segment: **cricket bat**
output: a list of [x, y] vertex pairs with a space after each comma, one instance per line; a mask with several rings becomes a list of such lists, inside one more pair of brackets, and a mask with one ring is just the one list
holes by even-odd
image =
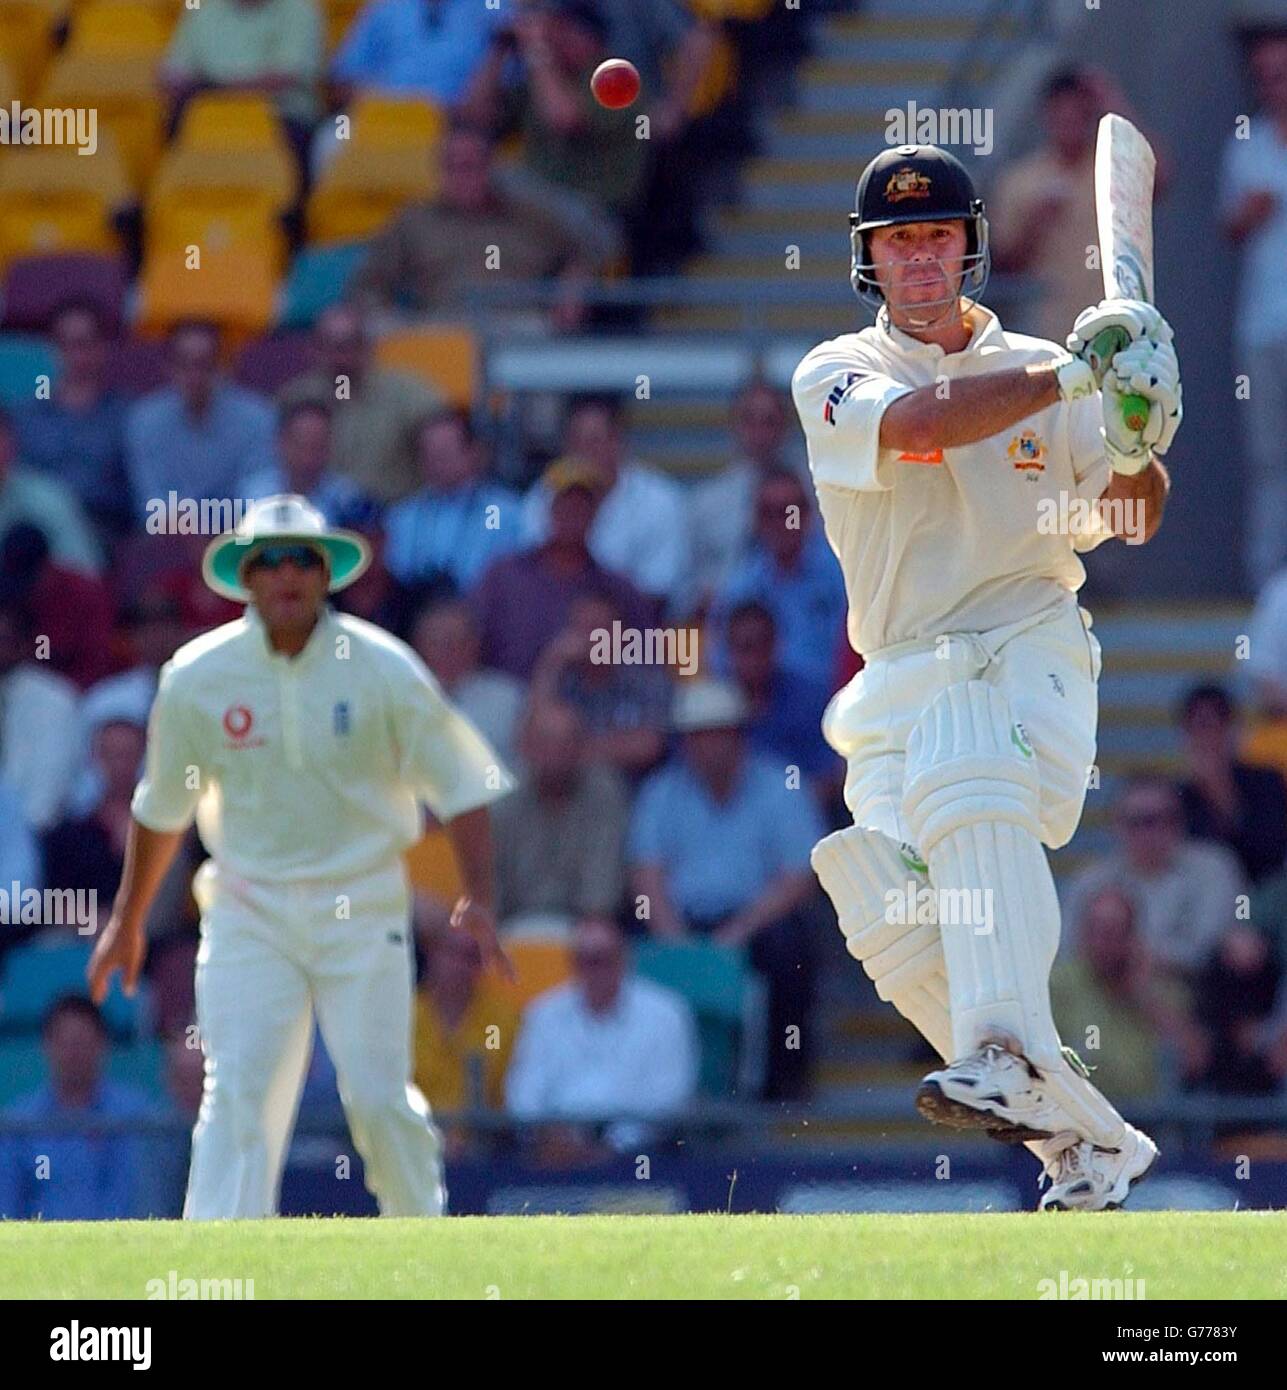
[[[1154, 301], [1152, 208], [1156, 159], [1148, 141], [1130, 121], [1115, 113], [1104, 114], [1098, 126], [1094, 173], [1097, 225], [1105, 297]], [[1130, 344], [1125, 329], [1108, 329], [1096, 337], [1090, 348], [1103, 362]], [[1141, 431], [1148, 421], [1150, 404], [1144, 397], [1133, 394], [1123, 397], [1123, 417], [1128, 430]]]

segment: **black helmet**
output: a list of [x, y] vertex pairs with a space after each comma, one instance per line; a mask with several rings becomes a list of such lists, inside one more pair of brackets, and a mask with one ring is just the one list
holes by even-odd
[[983, 201], [977, 197], [971, 175], [954, 155], [933, 145], [905, 145], [882, 152], [865, 167], [857, 186], [854, 212], [850, 214], [851, 242], [851, 283], [858, 297], [875, 310], [884, 302], [874, 276], [867, 234], [876, 228], [912, 222], [962, 220], [965, 224], [967, 241], [966, 256], [962, 264], [962, 293], [968, 289], [972, 302], [980, 298], [990, 270], [987, 221]]

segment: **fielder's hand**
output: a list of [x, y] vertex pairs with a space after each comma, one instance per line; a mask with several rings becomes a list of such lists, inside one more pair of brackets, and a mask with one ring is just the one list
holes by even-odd
[[513, 965], [500, 943], [494, 916], [490, 911], [466, 896], [462, 896], [457, 901], [453, 909], [450, 921], [452, 928], [467, 931], [479, 945], [485, 965], [494, 965], [507, 980], [516, 982], [517, 976]]
[[128, 927], [117, 913], [113, 911], [95, 946], [87, 970], [87, 977], [91, 998], [96, 1005], [102, 1005], [114, 975], [118, 969], [122, 972], [124, 994], [132, 998], [136, 991], [146, 950], [146, 936], [142, 927]]
[[[1111, 364], [1111, 352], [1121, 346], [1123, 337], [1130, 345], [1143, 338], [1155, 344], [1172, 342], [1173, 334], [1169, 324], [1153, 306], [1143, 301], [1111, 298], [1085, 310], [1078, 316], [1066, 341], [1068, 351], [1086, 361], [1093, 371], [1098, 385], [1102, 385]], [[1109, 353], [1103, 351], [1105, 344], [1112, 344]]]

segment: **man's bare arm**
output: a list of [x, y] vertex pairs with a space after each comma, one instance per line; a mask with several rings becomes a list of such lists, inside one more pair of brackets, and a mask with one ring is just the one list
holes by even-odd
[[921, 387], [893, 401], [882, 415], [879, 446], [916, 454], [971, 444], [992, 436], [1060, 400], [1058, 382], [1053, 365], [1045, 364], [1008, 369], [975, 377], [950, 380], [944, 393], [938, 383]]
[[156, 831], [131, 818], [128, 830], [121, 880], [109, 920], [96, 944], [88, 969], [91, 998], [99, 1004], [105, 997], [115, 971], [121, 969], [126, 995], [132, 995], [136, 987], [146, 947], [145, 932], [146, 919], [161, 884], [173, 863], [187, 831]]
[[[1144, 516], [1143, 535], [1139, 543], [1148, 543], [1160, 526], [1170, 488], [1170, 479], [1161, 461], [1155, 457], [1147, 468], [1135, 475], [1129, 476], [1116, 472], [1112, 473], [1109, 484], [1100, 497], [1103, 502], [1118, 501], [1142, 504]], [[1109, 511], [1105, 515], [1111, 516], [1113, 512]]]

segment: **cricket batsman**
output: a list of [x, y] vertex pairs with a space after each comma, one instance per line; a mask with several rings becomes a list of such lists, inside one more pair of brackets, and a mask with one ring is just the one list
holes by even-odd
[[194, 816], [209, 856], [193, 883], [202, 918], [196, 977], [197, 1018], [205, 1059], [204, 1096], [195, 1128], [184, 1216], [191, 1219], [263, 1217], [275, 1213], [283, 1165], [311, 1050], [314, 1012], [334, 1064], [350, 1131], [383, 1216], [439, 1215], [445, 1200], [438, 1138], [422, 1095], [411, 1083], [412, 962], [408, 888], [400, 854], [419, 837], [421, 800], [446, 824], [466, 884], [452, 921], [475, 935], [488, 959], [503, 964], [492, 915], [489, 804], [512, 788], [510, 776], [475, 729], [449, 703], [410, 648], [376, 626], [332, 611], [326, 597], [356, 580], [371, 559], [362, 537], [328, 528], [321, 514], [298, 495], [278, 495], [255, 504], [236, 529], [208, 545], [202, 571], [212, 590], [247, 604], [245, 615], [182, 646], [162, 672], [150, 723], [144, 776], [134, 795], [122, 881], [112, 914], [88, 966], [91, 992], [100, 1002], [117, 968], [132, 993], [143, 961], [147, 912]]
[[[1113, 518], [1139, 517], [1139, 538], [1149, 540], [1160, 523], [1170, 482], [1161, 462], [1182, 419], [1180, 382], [1169, 324], [1145, 301], [1111, 300], [1087, 308], [1073, 324], [1067, 347], [1007, 332], [979, 301], [989, 272], [988, 223], [967, 171], [952, 155], [933, 146], [906, 146], [881, 152], [860, 176], [851, 227], [853, 288], [878, 313], [875, 326], [819, 344], [799, 364], [792, 382], [826, 533], [843, 569], [849, 600], [849, 636], [866, 667], [834, 697], [823, 719], [828, 742], [847, 759], [846, 801], [855, 823], [817, 844], [811, 861], [835, 908], [849, 948], [886, 999], [920, 1030], [944, 1061], [917, 1090], [917, 1109], [933, 1122], [1027, 1144], [1043, 1163], [1041, 1210], [1117, 1207], [1158, 1156], [1151, 1138], [1124, 1122], [1059, 1037], [1050, 1011], [1049, 976], [1060, 934], [1060, 910], [1044, 848], [1064, 845], [1076, 831], [1095, 754], [1100, 648], [1075, 597], [1085, 577], [1078, 555], [1119, 532]], [[1088, 346], [1109, 325], [1127, 329], [1129, 345], [1104, 362]], [[1120, 398], [1129, 392], [1148, 398], [1148, 420], [1136, 434], [1125, 427]]]

